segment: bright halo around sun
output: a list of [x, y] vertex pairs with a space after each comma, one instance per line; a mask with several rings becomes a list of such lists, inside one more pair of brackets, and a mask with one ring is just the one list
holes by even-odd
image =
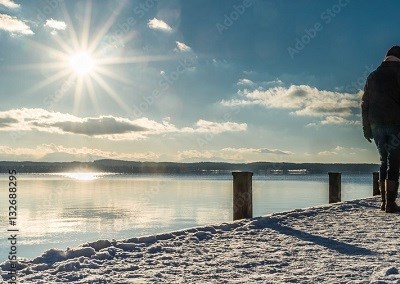
[[88, 52], [84, 51], [80, 51], [71, 55], [69, 58], [69, 65], [72, 70], [73, 71], [78, 75], [83, 76], [91, 73], [94, 69], [95, 65], [95, 61], [92, 56]]
[[122, 65], [136, 65], [154, 61], [175, 59], [168, 55], [145, 55], [140, 52], [129, 50], [124, 50], [126, 45], [137, 36], [137, 31], [133, 29], [115, 40], [112, 32], [119, 14], [123, 12], [128, 2], [120, 0], [115, 10], [110, 14], [109, 18], [104, 20], [104, 25], [91, 30], [92, 14], [92, 1], [87, 1], [83, 16], [76, 21], [72, 20], [65, 5], [61, 4], [61, 9], [66, 26], [65, 31], [52, 35], [52, 44], [29, 41], [30, 45], [49, 59], [39, 63], [26, 64], [16, 67], [19, 68], [39, 70], [48, 75], [45, 79], [30, 87], [26, 94], [38, 93], [47, 86], [54, 84], [58, 84], [57, 101], [61, 100], [63, 96], [73, 95], [73, 114], [78, 113], [82, 97], [89, 96], [95, 111], [99, 111], [98, 98], [98, 92], [107, 95], [117, 103], [120, 108], [132, 115], [132, 110], [114, 88], [118, 84], [131, 85], [133, 80], [124, 72], [124, 68], [116, 68]]

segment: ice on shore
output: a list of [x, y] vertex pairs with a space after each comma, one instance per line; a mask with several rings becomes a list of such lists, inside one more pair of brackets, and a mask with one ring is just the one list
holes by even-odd
[[[84, 244], [78, 247], [62, 250], [51, 249], [34, 259], [19, 262], [18, 283], [203, 283], [339, 283], [400, 283], [399, 220], [400, 214], [386, 214], [378, 209], [378, 201], [374, 198], [281, 213], [219, 225], [202, 227], [163, 234], [120, 240], [100, 240]], [[0, 273], [4, 281], [8, 280], [9, 263], [5, 262], [0, 265]]]

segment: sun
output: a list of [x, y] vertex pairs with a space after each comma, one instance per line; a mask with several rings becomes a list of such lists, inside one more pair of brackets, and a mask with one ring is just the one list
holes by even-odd
[[[92, 22], [92, 1], [86, 1], [86, 6], [84, 10], [84, 15], [77, 24], [72, 20], [65, 5], [61, 4], [62, 19], [66, 24], [66, 31], [52, 35], [51, 41], [55, 46], [32, 40], [29, 41], [30, 46], [45, 55], [48, 60], [38, 63], [24, 64], [15, 68], [20, 69], [47, 71], [49, 75], [43, 80], [31, 86], [25, 93], [33, 94], [52, 84], [57, 85], [57, 100], [48, 100], [52, 102], [60, 100], [64, 96], [73, 94], [73, 114], [77, 114], [80, 108], [80, 104], [82, 96], [89, 96], [95, 111], [99, 112], [98, 98], [100, 93], [107, 95], [122, 109], [129, 115], [133, 115], [132, 109], [114, 88], [117, 85], [132, 86], [132, 79], [125, 73], [122, 67], [119, 72], [117, 67], [123, 65], [129, 65], [133, 66], [154, 61], [174, 60], [174, 57], [161, 55], [145, 55], [138, 51], [125, 50], [126, 45], [137, 36], [137, 31], [133, 29], [125, 34], [114, 39], [112, 31], [120, 13], [124, 11], [128, 2], [122, 0], [108, 18], [104, 20], [104, 24], [93, 29]], [[79, 28], [75, 27], [79, 24]]]
[[94, 69], [95, 65], [95, 61], [92, 56], [91, 54], [86, 51], [78, 51], [80, 52], [73, 53], [69, 58], [69, 65], [73, 72], [74, 72], [78, 75], [83, 76], [91, 73]]

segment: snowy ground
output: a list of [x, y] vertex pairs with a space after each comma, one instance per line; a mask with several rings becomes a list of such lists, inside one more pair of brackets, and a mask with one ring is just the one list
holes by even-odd
[[[399, 250], [400, 214], [385, 214], [378, 209], [377, 199], [373, 198], [328, 206], [299, 210], [215, 226], [197, 228], [160, 235], [117, 241], [99, 241], [64, 251], [50, 250], [34, 260], [21, 263], [18, 283], [193, 283], [400, 283], [400, 254]], [[7, 275], [7, 264], [3, 263], [1, 267], [3, 277]]]

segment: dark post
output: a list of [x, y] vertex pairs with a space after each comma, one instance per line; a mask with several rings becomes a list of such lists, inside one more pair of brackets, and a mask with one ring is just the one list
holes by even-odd
[[252, 180], [253, 172], [232, 172], [233, 178], [233, 220], [237, 220], [247, 218], [253, 218], [252, 201]]
[[329, 172], [329, 203], [332, 203], [341, 202], [341, 173], [333, 172]]
[[373, 172], [373, 196], [380, 195], [379, 182], [379, 173], [377, 172]]

